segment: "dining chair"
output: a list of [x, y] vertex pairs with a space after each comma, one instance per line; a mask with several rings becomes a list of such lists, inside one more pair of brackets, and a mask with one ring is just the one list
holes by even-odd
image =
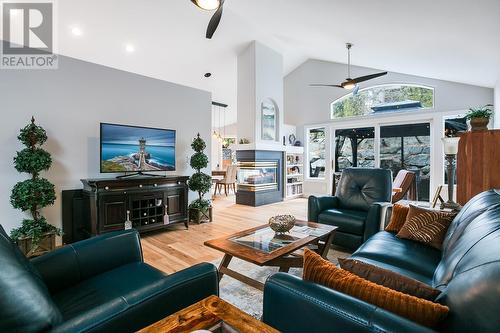
[[236, 193], [236, 183], [238, 167], [235, 165], [231, 165], [227, 168], [225, 177], [222, 179], [217, 181], [215, 185], [214, 196], [216, 193], [218, 189], [220, 195], [221, 193], [222, 187], [224, 187], [224, 192], [227, 197], [228, 193], [228, 188], [230, 191], [232, 187], [234, 193]]

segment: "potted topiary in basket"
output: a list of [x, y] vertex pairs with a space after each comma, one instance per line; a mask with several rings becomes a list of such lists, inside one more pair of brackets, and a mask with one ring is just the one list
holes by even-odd
[[476, 131], [487, 130], [487, 126], [492, 115], [492, 109], [493, 105], [489, 104], [481, 107], [475, 108], [470, 108], [466, 116], [467, 119], [470, 120], [471, 128], [472, 131]]
[[33, 117], [31, 123], [21, 130], [18, 139], [27, 147], [17, 153], [14, 159], [14, 164], [17, 171], [30, 174], [31, 178], [16, 184], [13, 189], [11, 194], [10, 201], [13, 207], [30, 213], [32, 218], [23, 220], [21, 227], [11, 230], [11, 237], [19, 246], [24, 254], [28, 257], [40, 255], [55, 248], [55, 235], [61, 235], [61, 230], [48, 223], [45, 218], [40, 213], [40, 209], [46, 206], [54, 204], [55, 198], [55, 194], [54, 185], [46, 179], [39, 176], [41, 171], [47, 170], [50, 168], [52, 161], [50, 154], [40, 147], [47, 139], [46, 131], [41, 127], [36, 125]]
[[191, 148], [195, 151], [190, 160], [190, 166], [197, 171], [190, 177], [188, 183], [189, 189], [198, 193], [198, 198], [193, 201], [189, 206], [189, 214], [190, 220], [200, 224], [203, 221], [212, 221], [211, 204], [210, 200], [204, 199], [204, 194], [210, 191], [212, 183], [212, 177], [200, 171], [208, 166], [208, 158], [204, 153], [206, 146], [205, 140], [201, 139], [199, 133], [191, 145]]

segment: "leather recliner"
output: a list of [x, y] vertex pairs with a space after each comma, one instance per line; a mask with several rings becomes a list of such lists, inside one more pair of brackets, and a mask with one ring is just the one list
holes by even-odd
[[[472, 332], [491, 333], [500, 332], [500, 318], [498, 312], [500, 302], [500, 190], [490, 190], [477, 195], [467, 203], [453, 221], [446, 234], [441, 251], [413, 241], [399, 238], [392, 233], [382, 231], [373, 236], [350, 257], [365, 262], [406, 275], [426, 283], [442, 291], [435, 301], [448, 306], [451, 311], [436, 331], [461, 333]], [[339, 332], [432, 332], [434, 331], [370, 304], [344, 294], [287, 274], [277, 273], [267, 280], [264, 293], [264, 310], [263, 321], [285, 333], [314, 332], [332, 331]], [[301, 313], [297, 316], [290, 316], [289, 313]]]
[[379, 231], [384, 206], [390, 205], [392, 193], [392, 174], [390, 170], [371, 168], [348, 168], [343, 171], [335, 196], [310, 196], [308, 202], [308, 220], [338, 227], [334, 235], [333, 244], [354, 250], [370, 237]]
[[210, 264], [201, 264], [173, 274], [167, 275], [147, 264], [143, 260], [139, 234], [134, 230], [110, 233], [69, 245], [29, 261], [19, 250], [0, 225], [0, 332], [134, 332], [206, 297], [218, 294], [218, 280], [216, 268]]

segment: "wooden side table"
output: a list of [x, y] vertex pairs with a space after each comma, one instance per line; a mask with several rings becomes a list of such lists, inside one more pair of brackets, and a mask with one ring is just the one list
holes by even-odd
[[169, 332], [176, 333], [186, 333], [198, 330], [205, 330], [214, 331], [221, 327], [228, 327], [227, 331], [231, 332], [231, 328], [242, 333], [278, 333], [280, 332], [271, 327], [254, 318], [216, 296], [209, 296], [209, 297], [163, 319], [139, 331], [139, 333], [165, 333]]

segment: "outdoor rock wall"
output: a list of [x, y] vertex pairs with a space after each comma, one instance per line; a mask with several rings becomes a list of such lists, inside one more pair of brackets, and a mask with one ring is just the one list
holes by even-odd
[[[403, 138], [404, 150], [404, 164], [403, 168], [417, 172], [418, 183], [417, 184], [419, 195], [419, 200], [427, 200], [429, 196], [430, 164], [430, 136], [420, 136], [418, 137], [407, 137]], [[381, 167], [393, 170], [394, 177], [402, 168], [401, 161], [401, 138], [382, 138], [380, 150]], [[374, 144], [374, 139], [365, 139], [358, 145], [358, 167], [375, 167]], [[340, 170], [352, 166], [352, 154], [350, 141], [347, 138], [341, 150], [342, 154], [338, 160]]]

